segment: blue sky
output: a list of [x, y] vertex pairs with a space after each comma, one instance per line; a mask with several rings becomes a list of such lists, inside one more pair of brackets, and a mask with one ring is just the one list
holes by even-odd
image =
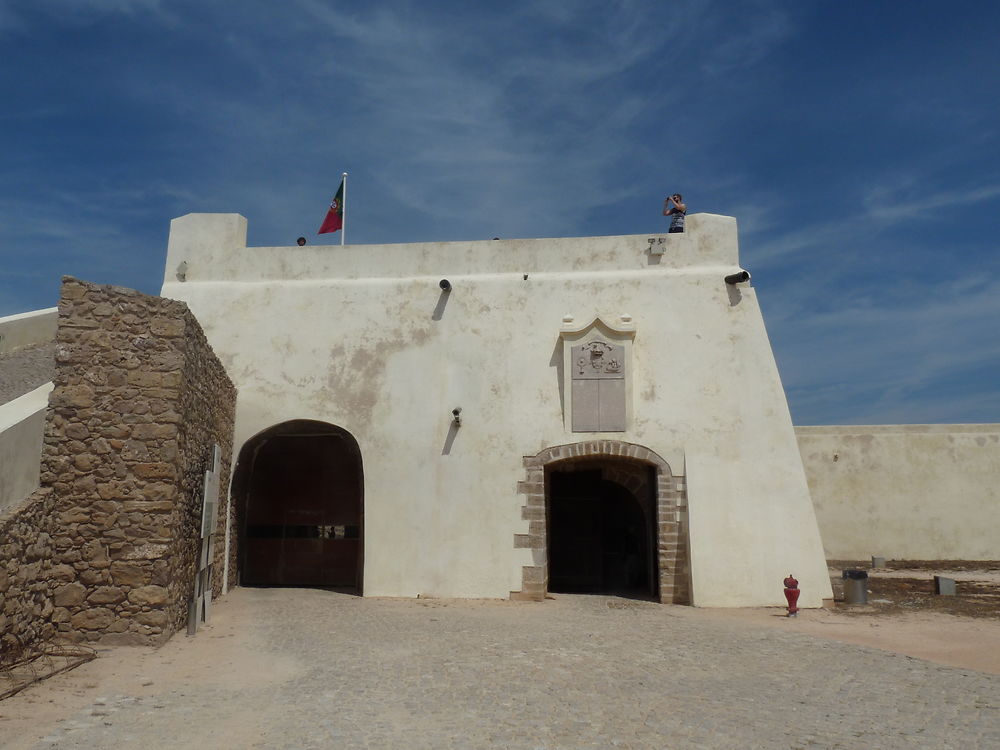
[[158, 293], [170, 219], [189, 212], [239, 212], [248, 218], [251, 245], [291, 245], [299, 234], [314, 237], [342, 171], [350, 171], [348, 240], [353, 244], [514, 237], [641, 234], [664, 230], [663, 195], [683, 191], [690, 210], [735, 215], [740, 223], [742, 264], [752, 272], [796, 424], [1000, 422], [1000, 254], [1000, 43], [1000, 4], [989, 2], [768, 2], [535, 0], [531, 2], [263, 0], [0, 0], [0, 143], [0, 315], [54, 305], [61, 273]]

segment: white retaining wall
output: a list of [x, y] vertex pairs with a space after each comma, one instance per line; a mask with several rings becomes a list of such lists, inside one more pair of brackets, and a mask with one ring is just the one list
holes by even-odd
[[57, 308], [53, 307], [9, 316], [0, 317], [0, 355], [31, 345], [46, 343], [54, 339], [57, 325]]
[[813, 426], [795, 429], [827, 559], [862, 560], [878, 554], [891, 559], [939, 560], [1000, 560], [1000, 425], [994, 424], [971, 425]]
[[53, 383], [48, 383], [20, 397], [0, 406], [0, 509], [15, 504], [39, 487], [40, 459], [45, 419], [49, 394], [53, 388]]

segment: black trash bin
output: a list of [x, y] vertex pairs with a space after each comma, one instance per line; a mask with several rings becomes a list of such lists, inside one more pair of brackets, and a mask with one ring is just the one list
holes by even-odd
[[868, 600], [867, 595], [867, 585], [868, 575], [867, 571], [856, 569], [851, 569], [842, 571], [842, 576], [844, 584], [844, 601], [848, 604], [867, 604]]

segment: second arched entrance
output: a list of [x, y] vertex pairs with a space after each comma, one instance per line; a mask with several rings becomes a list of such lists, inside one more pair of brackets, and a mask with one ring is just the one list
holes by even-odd
[[240, 581], [246, 585], [307, 585], [351, 588], [361, 592], [363, 549], [363, 470], [358, 442], [345, 430], [326, 423], [309, 420], [294, 420], [271, 427], [248, 441], [241, 450], [232, 486], [240, 507]]

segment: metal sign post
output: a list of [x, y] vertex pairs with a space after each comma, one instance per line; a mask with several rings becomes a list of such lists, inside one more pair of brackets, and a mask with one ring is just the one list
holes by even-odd
[[211, 469], [205, 472], [203, 488], [203, 503], [200, 535], [201, 539], [198, 570], [196, 575], [194, 596], [189, 605], [187, 635], [194, 635], [201, 623], [209, 621], [212, 593], [212, 578], [214, 554], [215, 534], [217, 523], [219, 494], [221, 459], [221, 447], [216, 443], [213, 447]]

